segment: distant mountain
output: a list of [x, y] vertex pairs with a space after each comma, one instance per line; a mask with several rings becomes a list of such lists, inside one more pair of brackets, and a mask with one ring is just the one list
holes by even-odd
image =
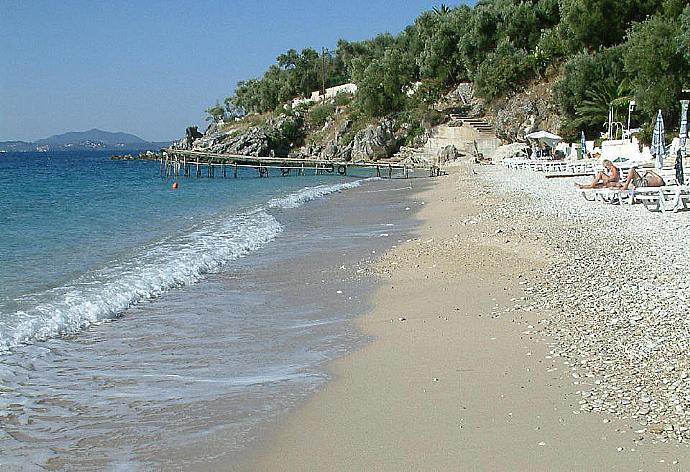
[[70, 132], [51, 136], [51, 137], [35, 141], [35, 145], [46, 145], [55, 146], [71, 144], [87, 141], [109, 145], [119, 145], [124, 143], [131, 144], [135, 143], [142, 144], [148, 142], [139, 137], [131, 134], [120, 132], [113, 132], [103, 131], [95, 128], [87, 131], [77, 132]]
[[54, 151], [87, 150], [131, 150], [135, 151], [154, 150], [169, 146], [172, 142], [148, 142], [137, 136], [121, 132], [109, 132], [93, 128], [87, 131], [72, 132], [56, 135], [30, 143], [19, 141], [0, 142], [0, 152]]

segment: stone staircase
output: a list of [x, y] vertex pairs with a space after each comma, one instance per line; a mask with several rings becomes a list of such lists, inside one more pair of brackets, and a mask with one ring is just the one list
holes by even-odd
[[469, 125], [471, 127], [482, 137], [495, 137], [495, 128], [485, 120], [481, 118], [472, 118], [460, 115], [451, 115], [450, 123], [457, 122], [461, 122], [465, 126]]
[[485, 156], [489, 155], [500, 145], [500, 141], [495, 135], [494, 127], [481, 118], [471, 118], [459, 115], [451, 115], [449, 121], [445, 124], [434, 127], [428, 140], [422, 148], [408, 151], [417, 158], [432, 162], [436, 160], [442, 149], [452, 145], [463, 154], [472, 158], [477, 157], [477, 152]]

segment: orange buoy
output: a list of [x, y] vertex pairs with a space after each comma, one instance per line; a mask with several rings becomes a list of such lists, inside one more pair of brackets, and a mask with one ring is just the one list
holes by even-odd
[[174, 181], [172, 184], [172, 189], [178, 189], [178, 182]]

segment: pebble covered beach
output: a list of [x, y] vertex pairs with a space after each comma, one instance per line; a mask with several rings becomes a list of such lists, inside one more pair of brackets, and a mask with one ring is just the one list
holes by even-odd
[[504, 217], [509, 226], [503, 230], [507, 234], [520, 233], [522, 238], [540, 240], [553, 251], [538, 284], [532, 285], [528, 305], [522, 309], [551, 312], [533, 328], [532, 335], [550, 344], [549, 366], [571, 380], [576, 394], [580, 395], [579, 406], [573, 413], [596, 412], [638, 422], [637, 441], [674, 441], [685, 443], [690, 439], [690, 314], [688, 302], [690, 294], [690, 216], [687, 212], [669, 213], [649, 212], [641, 205], [615, 205], [586, 201], [574, 188], [574, 178], [546, 179], [539, 173], [503, 169], [498, 167], [482, 167], [481, 177], [486, 183], [488, 191], [499, 194], [504, 203], [494, 209], [494, 216]]

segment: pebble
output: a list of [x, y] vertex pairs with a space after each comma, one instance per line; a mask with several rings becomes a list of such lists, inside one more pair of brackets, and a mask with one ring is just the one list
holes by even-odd
[[[690, 442], [690, 365], [690, 276], [690, 260], [687, 249], [690, 245], [690, 213], [686, 212], [660, 214], [648, 211], [641, 205], [614, 205], [585, 201], [573, 187], [573, 179], [544, 179], [540, 173], [507, 169], [500, 166], [481, 167], [482, 186], [501, 196], [499, 206], [485, 208], [481, 218], [499, 221], [524, 241], [531, 241], [547, 260], [536, 279], [530, 274], [520, 277], [519, 285], [530, 288], [528, 298], [520, 303], [522, 309], [551, 315], [534, 329], [531, 324], [523, 334], [550, 342], [550, 357], [563, 359], [566, 370], [576, 366], [578, 371], [569, 373], [589, 395], [580, 410], [634, 419], [647, 428], [635, 430], [637, 434], [651, 435], [657, 441]], [[626, 250], [637, 251], [632, 257], [626, 257]], [[550, 222], [535, 226], [537, 220]]]

